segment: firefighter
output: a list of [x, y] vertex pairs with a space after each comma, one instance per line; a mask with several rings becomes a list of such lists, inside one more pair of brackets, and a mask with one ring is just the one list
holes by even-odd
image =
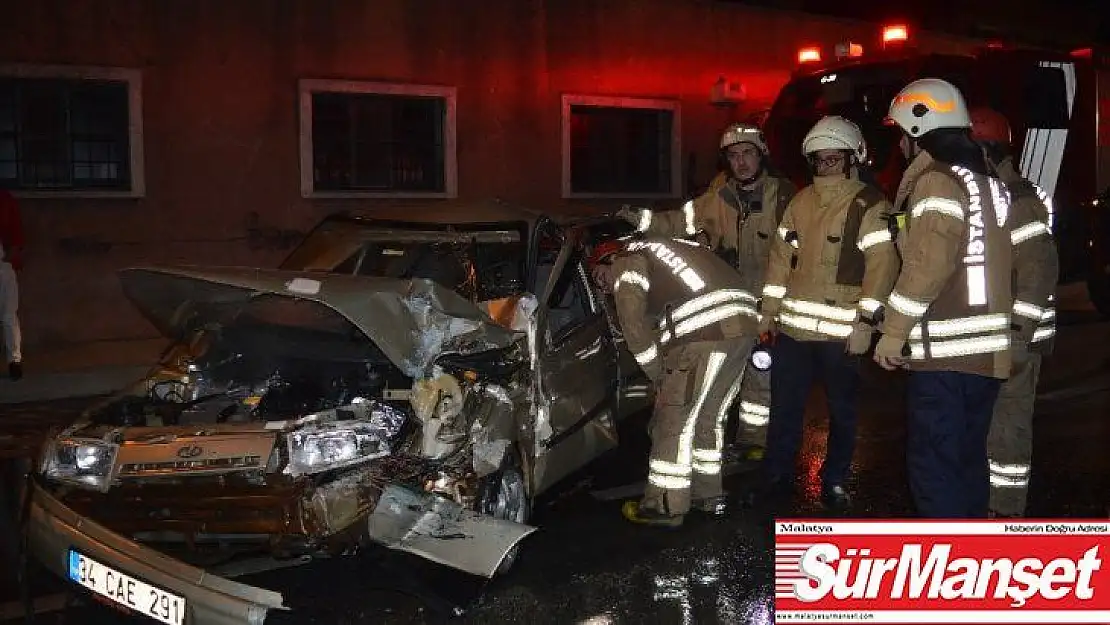
[[1010, 149], [1012, 139], [1008, 120], [998, 112], [987, 108], [971, 110], [972, 135], [984, 148], [988, 159], [1011, 193], [1009, 220], [1013, 250], [1012, 264], [1014, 296], [1012, 313], [1015, 330], [1011, 337], [1013, 362], [1010, 378], [1002, 384], [995, 407], [987, 441], [990, 484], [990, 515], [998, 517], [1022, 517], [1025, 511], [1032, 453], [1032, 422], [1035, 397], [1042, 356], [1051, 352], [1055, 315], [1053, 296], [1058, 277], [1058, 255], [1051, 231], [1052, 221], [1051, 199], [1043, 190], [1023, 178], [1015, 167]]
[[903, 266], [883, 312], [882, 333], [873, 358], [886, 370], [908, 367], [907, 467], [911, 490], [919, 513], [924, 517], [967, 518], [987, 517], [989, 493], [986, 441], [993, 408], [1001, 384], [1010, 374], [1011, 246], [1008, 216], [1009, 194], [970, 135], [971, 122], [963, 94], [949, 82], [932, 78], [914, 81], [902, 89], [892, 101], [887, 121], [903, 130], [902, 148], [910, 162], [899, 186], [894, 206], [905, 211], [905, 231], [898, 234]]
[[826, 456], [820, 473], [822, 503], [833, 510], [845, 510], [850, 502], [845, 486], [855, 446], [860, 357], [869, 349], [876, 325], [875, 314], [889, 294], [899, 270], [899, 260], [889, 225], [892, 207], [880, 190], [859, 180], [859, 166], [866, 162], [867, 150], [862, 133], [855, 124], [837, 115], [819, 119], [803, 140], [802, 151], [810, 163], [814, 183], [800, 191], [790, 203], [772, 244], [763, 293], [760, 335], [775, 334], [770, 419], [764, 468], [768, 494], [785, 495], [792, 490], [794, 467], [801, 442], [806, 401], [815, 377], [824, 381], [830, 421]]
[[608, 253], [600, 245], [592, 275], [600, 290], [613, 296], [619, 323], [629, 350], [656, 387], [655, 406], [650, 428], [652, 443], [646, 492], [640, 501], [626, 501], [621, 510], [628, 521], [655, 526], [678, 527], [691, 509], [717, 514], [726, 512], [726, 500], [721, 482], [723, 437], [728, 406], [737, 395], [756, 331], [756, 299], [746, 291], [738, 273], [706, 246], [670, 237], [636, 235], [627, 239], [618, 253]]
[[12, 195], [4, 189], [0, 189], [0, 340], [8, 367], [9, 375], [12, 380], [20, 380], [23, 376], [20, 326], [18, 316], [19, 290], [17, 272], [22, 268], [22, 255], [24, 243], [22, 225], [18, 204]]
[[[752, 124], [734, 123], [722, 135], [719, 147], [729, 166], [724, 178], [715, 179], [706, 193], [686, 203], [680, 211], [655, 211], [625, 207], [619, 214], [641, 231], [668, 236], [688, 236], [702, 229], [706, 232], [711, 247], [739, 271], [744, 291], [757, 296], [761, 290], [772, 238], [796, 189], [788, 179], [769, 172], [769, 150], [761, 129]], [[762, 456], [770, 410], [770, 372], [750, 368], [741, 388], [737, 439], [731, 450], [751, 460], [759, 460]]]

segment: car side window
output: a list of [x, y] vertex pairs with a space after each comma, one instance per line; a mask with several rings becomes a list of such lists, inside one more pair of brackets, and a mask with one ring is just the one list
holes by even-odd
[[[596, 307], [591, 304], [586, 278], [586, 274], [580, 255], [576, 254], [567, 263], [558, 277], [549, 299], [546, 303], [548, 310], [547, 323], [552, 345], [558, 344], [576, 328], [592, 317]], [[541, 258], [537, 268], [537, 285], [546, 285], [558, 252], [550, 254], [548, 258]]]

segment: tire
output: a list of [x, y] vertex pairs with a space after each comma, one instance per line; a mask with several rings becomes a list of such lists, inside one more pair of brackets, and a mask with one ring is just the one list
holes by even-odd
[[[526, 482], [517, 450], [513, 447], [508, 451], [500, 469], [484, 478], [481, 483], [478, 504], [478, 511], [492, 517], [524, 524], [530, 520], [532, 509], [531, 500], [527, 490]], [[498, 567], [496, 574], [503, 575], [511, 569], [519, 556], [520, 548], [519, 543], [508, 552]]]

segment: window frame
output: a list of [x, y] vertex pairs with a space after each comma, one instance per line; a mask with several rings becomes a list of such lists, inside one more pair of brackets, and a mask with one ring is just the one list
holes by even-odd
[[143, 137], [142, 84], [142, 71], [135, 68], [65, 65], [48, 65], [17, 63], [0, 63], [0, 77], [19, 79], [51, 79], [71, 81], [84, 81], [88, 80], [120, 82], [127, 84], [128, 102], [128, 144], [130, 175], [130, 188], [125, 190], [119, 189], [13, 189], [9, 191], [17, 198], [82, 198], [87, 199], [146, 198]]
[[[676, 99], [602, 96], [573, 94], [563, 94], [561, 98], [561, 154], [562, 158], [561, 195], [563, 199], [602, 199], [625, 198], [665, 199], [681, 198], [682, 194], [682, 145], [681, 102]], [[611, 108], [646, 109], [670, 112], [672, 116], [671, 129], [671, 193], [644, 194], [640, 193], [608, 193], [574, 192], [572, 188], [571, 164], [571, 111], [573, 106], [587, 106]]]
[[[298, 80], [299, 118], [299, 152], [301, 197], [308, 199], [350, 198], [453, 199], [458, 197], [457, 146], [457, 127], [456, 123], [457, 91], [456, 87], [349, 80], [314, 79], [306, 78]], [[317, 191], [314, 185], [314, 159], [313, 114], [312, 97], [314, 93], [361, 94], [442, 98], [444, 102], [444, 125], [443, 164], [444, 192], [418, 191], [371, 191], [367, 190]]]
[[[551, 325], [551, 313], [552, 307], [546, 303], [541, 304], [548, 310], [546, 331], [549, 339], [545, 342], [545, 353], [552, 354], [558, 351], [579, 332], [591, 326], [602, 314], [590, 288], [589, 277], [583, 258], [579, 258], [573, 262], [568, 262], [564, 270], [573, 272], [570, 288], [575, 291], [585, 314], [581, 318], [573, 321], [556, 331]], [[581, 254], [583, 250], [579, 249], [575, 254]]]

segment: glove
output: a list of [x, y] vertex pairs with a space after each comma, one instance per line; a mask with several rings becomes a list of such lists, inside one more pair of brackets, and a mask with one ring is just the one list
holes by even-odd
[[846, 353], [853, 355], [862, 355], [869, 349], [873, 332], [873, 328], [868, 324], [861, 322], [854, 323], [853, 329], [846, 342]]
[[625, 204], [616, 212], [616, 217], [625, 221], [634, 226], [638, 226], [640, 222], [644, 209]]
[[873, 357], [876, 363], [886, 370], [891, 371], [901, 368], [905, 368], [907, 360], [903, 353], [905, 346], [905, 340], [894, 337], [890, 335], [883, 335], [876, 346]]

